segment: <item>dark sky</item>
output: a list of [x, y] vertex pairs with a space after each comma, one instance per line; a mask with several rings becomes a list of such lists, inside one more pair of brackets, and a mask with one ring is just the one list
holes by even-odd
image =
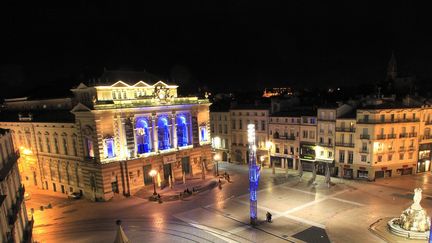
[[[415, 5], [414, 1], [399, 2], [395, 1], [348, 1], [319, 3], [312, 1], [289, 1], [255, 4], [243, 0], [226, 2], [220, 1], [210, 5], [207, 1], [142, 1], [139, 6], [129, 1], [77, 1], [35, 1], [29, 5], [21, 1], [6, 1], [0, 8], [2, 22], [1, 41], [0, 81], [7, 87], [40, 87], [55, 84], [64, 87], [70, 87], [91, 77], [97, 77], [104, 69], [130, 68], [143, 70], [176, 80], [180, 83], [206, 85], [214, 89], [237, 89], [246, 87], [250, 89], [282, 85], [325, 86], [377, 81], [385, 77], [386, 65], [393, 49], [396, 53], [399, 70], [405, 74], [413, 74], [426, 79], [432, 77], [432, 23], [428, 6]], [[3, 89], [1, 95], [12, 93]]]

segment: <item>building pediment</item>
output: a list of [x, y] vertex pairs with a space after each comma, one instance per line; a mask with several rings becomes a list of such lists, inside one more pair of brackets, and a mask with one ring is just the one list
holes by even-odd
[[120, 80], [121, 81], [118, 81], [112, 85], [110, 86], [112, 87], [116, 87], [120, 88], [123, 87], [130, 87], [129, 85], [124, 82]]
[[78, 103], [71, 111], [71, 113], [80, 112], [87, 112], [91, 111], [91, 109], [81, 103]]

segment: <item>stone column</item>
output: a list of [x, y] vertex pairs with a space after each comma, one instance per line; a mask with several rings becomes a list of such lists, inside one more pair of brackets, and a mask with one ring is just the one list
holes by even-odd
[[171, 123], [171, 132], [172, 130], [171, 139], [171, 146], [172, 148], [176, 148], [178, 147], [177, 138], [177, 133], [176, 120], [176, 116], [174, 110], [173, 113], [171, 117], [172, 122]]
[[156, 118], [157, 118], [155, 114], [154, 115], [153, 114], [151, 118], [152, 120], [152, 126], [153, 142], [153, 150], [154, 152], [158, 152], [159, 148], [158, 150], [158, 136], [156, 127], [157, 125]]

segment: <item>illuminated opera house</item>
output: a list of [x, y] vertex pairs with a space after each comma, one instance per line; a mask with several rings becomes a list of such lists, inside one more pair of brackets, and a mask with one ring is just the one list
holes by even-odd
[[116, 194], [129, 195], [146, 186], [152, 185], [153, 179], [148, 172], [154, 168], [158, 173], [154, 181], [159, 185], [168, 184], [168, 180], [181, 180], [182, 176], [189, 177], [211, 170], [213, 166], [211, 159], [211, 143], [209, 127], [209, 100], [196, 97], [179, 97], [177, 93], [178, 86], [159, 81], [152, 83], [136, 80], [124, 81], [118, 80], [114, 82], [89, 85], [81, 84], [72, 89], [73, 97], [53, 99], [33, 99], [28, 97], [5, 100], [0, 116], [0, 127], [11, 129], [17, 149], [26, 150], [27, 156], [20, 158], [20, 168], [24, 181], [28, 185], [64, 193], [81, 191], [86, 197], [93, 199], [108, 200]]

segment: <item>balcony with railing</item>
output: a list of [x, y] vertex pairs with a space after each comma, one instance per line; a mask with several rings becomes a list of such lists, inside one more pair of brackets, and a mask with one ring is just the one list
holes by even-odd
[[399, 149], [400, 152], [406, 151], [406, 147], [404, 146], [400, 146]]
[[348, 143], [336, 142], [335, 145], [341, 147], [350, 147], [352, 148], [356, 145], [353, 143]]
[[417, 133], [415, 132], [411, 132], [413, 133], [409, 133], [408, 135], [410, 138], [413, 137], [417, 137]]
[[322, 147], [333, 147], [333, 145], [334, 144], [330, 143], [319, 142], [318, 145]]
[[425, 125], [432, 125], [432, 120], [427, 120], [426, 122], [425, 120]]
[[355, 128], [353, 127], [336, 127], [336, 132], [355, 132]]
[[370, 135], [368, 134], [360, 134], [360, 139], [370, 139]]
[[356, 122], [358, 123], [361, 124], [376, 124], [393, 123], [405, 123], [413, 122], [417, 122], [421, 121], [417, 118], [410, 118], [412, 119], [407, 118], [405, 119], [360, 119]]
[[400, 133], [399, 136], [399, 138], [407, 138], [408, 137], [408, 133]]
[[422, 136], [421, 135], [421, 139], [425, 140], [429, 139], [432, 139], [432, 134], [427, 134]]
[[388, 134], [387, 137], [389, 139], [396, 139], [397, 135], [395, 134]]
[[277, 140], [296, 140], [296, 137], [293, 135], [282, 136], [274, 134], [273, 138]]
[[412, 151], [415, 150], [415, 146], [409, 146], [408, 149], [408, 151]]
[[384, 134], [380, 134], [376, 136], [377, 141], [378, 140], [382, 140], [387, 138], [388, 137]]
[[369, 151], [366, 147], [366, 150], [365, 148], [361, 148], [359, 151], [359, 153], [369, 153]]

